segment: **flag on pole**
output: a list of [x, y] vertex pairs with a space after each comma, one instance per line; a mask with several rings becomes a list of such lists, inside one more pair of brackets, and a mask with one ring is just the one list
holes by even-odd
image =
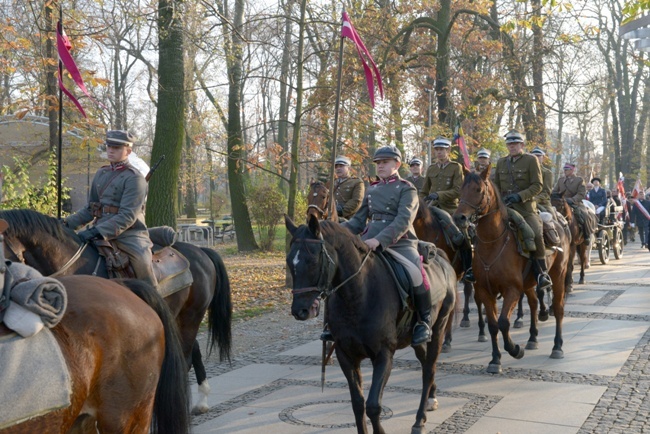
[[469, 171], [471, 166], [469, 155], [465, 141], [463, 135], [463, 131], [460, 123], [457, 123], [454, 134], [453, 138], [460, 150], [463, 157], [464, 166]]
[[621, 198], [625, 198], [624, 176], [621, 171], [620, 173], [619, 171], [619, 179], [617, 184], [617, 188], [619, 192], [619, 194]]
[[[375, 101], [374, 81], [376, 78], [381, 97], [383, 98], [383, 85], [379, 70], [368, 50], [356, 31], [351, 22], [347, 13], [343, 12], [341, 36], [349, 38], [354, 42], [363, 66], [371, 104], [374, 109]], [[372, 70], [365, 58], [366, 57], [372, 66]]]

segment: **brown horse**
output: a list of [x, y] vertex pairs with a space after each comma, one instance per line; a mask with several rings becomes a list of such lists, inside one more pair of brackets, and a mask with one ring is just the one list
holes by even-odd
[[[188, 243], [176, 242], [173, 247], [189, 260], [193, 281], [190, 286], [168, 296], [165, 300], [176, 319], [180, 331], [183, 350], [188, 366], [193, 365], [196, 376], [200, 398], [192, 412], [197, 413], [205, 412], [209, 409], [207, 399], [210, 389], [196, 336], [207, 311], [209, 351], [218, 344], [221, 359], [229, 359], [231, 344], [231, 318], [232, 306], [229, 279], [222, 260], [216, 252], [210, 249], [200, 248]], [[7, 257], [33, 267], [45, 275], [50, 275], [65, 268], [63, 275], [83, 274], [87, 275], [96, 273], [102, 277], [107, 277], [103, 259], [94, 247], [85, 249], [79, 257], [70, 263], [83, 244], [75, 232], [61, 225], [58, 220], [31, 210], [0, 210], [0, 217], [10, 223], [5, 235], [5, 250]]]
[[321, 181], [311, 182], [307, 197], [308, 206], [306, 216], [308, 221], [310, 215], [314, 215], [318, 220], [325, 220], [338, 221], [338, 216], [336, 206], [332, 207], [331, 212], [329, 208], [330, 191], [328, 186], [329, 185]]
[[589, 252], [589, 240], [585, 240], [583, 231], [570, 206], [561, 194], [555, 193], [551, 195], [551, 204], [557, 209], [559, 213], [563, 215], [569, 224], [572, 240], [569, 253], [568, 268], [566, 280], [566, 290], [569, 294], [572, 290], [573, 280], [574, 260], [576, 253], [579, 255], [580, 265], [580, 275], [579, 284], [585, 284], [585, 268], [589, 258], [587, 256]]
[[[470, 221], [476, 221], [476, 244], [473, 261], [473, 267], [476, 279], [475, 287], [477, 299], [486, 306], [486, 313], [492, 344], [492, 359], [488, 366], [488, 373], [501, 373], [501, 356], [496, 335], [500, 330], [503, 336], [505, 350], [512, 356], [518, 359], [524, 356], [524, 349], [513, 342], [509, 332], [510, 328], [510, 316], [523, 292], [527, 295], [531, 313], [530, 337], [526, 349], [537, 349], [537, 319], [534, 314], [540, 305], [539, 318], [542, 322], [548, 319], [549, 314], [544, 301], [545, 295], [542, 291], [535, 291], [536, 282], [528, 259], [519, 254], [516, 242], [517, 233], [508, 224], [507, 211], [494, 184], [489, 180], [489, 169], [479, 174], [467, 174], [461, 189], [460, 204], [453, 217], [460, 228], [468, 227]], [[570, 240], [567, 232], [559, 229], [562, 251], [556, 250], [546, 259], [551, 263], [549, 274], [553, 282], [552, 308], [556, 323], [556, 330], [551, 358], [563, 358], [562, 322], [564, 315], [565, 281]], [[501, 313], [497, 320], [497, 297], [500, 293], [504, 297]]]
[[[118, 282], [91, 276], [71, 276], [59, 278], [67, 293], [68, 306], [62, 320], [51, 330], [62, 351], [71, 379], [71, 405], [28, 420], [1, 430], [1, 434], [36, 433], [80, 433], [181, 434], [189, 432], [189, 394], [187, 388], [187, 369], [184, 361], [174, 320], [163, 300], [151, 286], [143, 282], [134, 280], [123, 281], [131, 290]], [[8, 332], [4, 324], [0, 324], [0, 335]]]

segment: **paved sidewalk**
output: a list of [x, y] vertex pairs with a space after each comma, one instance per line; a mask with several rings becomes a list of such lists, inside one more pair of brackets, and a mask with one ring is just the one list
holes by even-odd
[[[491, 352], [491, 343], [478, 343], [477, 310], [473, 307], [470, 328], [454, 328], [453, 351], [440, 357], [437, 375], [439, 409], [428, 414], [427, 432], [483, 434], [488, 433], [514, 434], [627, 433], [650, 432], [650, 253], [630, 244], [621, 260], [612, 259], [608, 265], [601, 266], [594, 251], [586, 285], [574, 285], [574, 292], [568, 297], [563, 332], [565, 358], [560, 360], [550, 359], [555, 326], [553, 317], [540, 325], [538, 350], [527, 350], [524, 359], [516, 360], [503, 351], [502, 357], [503, 374], [498, 375], [486, 374]], [[237, 357], [231, 365], [211, 361], [207, 365], [212, 390], [209, 413], [193, 417], [194, 433], [307, 433], [356, 433], [346, 381], [337, 365], [328, 366], [325, 389], [321, 393], [320, 380], [321, 344], [319, 340], [321, 318], [306, 323], [300, 335], [272, 343], [258, 350]], [[420, 370], [412, 349], [397, 352], [392, 373], [383, 397], [385, 431], [391, 433], [409, 433], [414, 420], [420, 393]], [[524, 347], [528, 337], [529, 312], [526, 313], [524, 328], [514, 330], [513, 339]], [[370, 366], [366, 363], [364, 368], [365, 388], [369, 386]]]

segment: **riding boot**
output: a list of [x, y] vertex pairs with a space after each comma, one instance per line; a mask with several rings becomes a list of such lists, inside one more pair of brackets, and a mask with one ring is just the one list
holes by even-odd
[[424, 284], [414, 288], [414, 295], [413, 300], [415, 309], [419, 317], [419, 320], [414, 327], [411, 346], [416, 346], [426, 342], [429, 342], [431, 338], [431, 300], [429, 291], [427, 291]]
[[548, 273], [546, 262], [545, 258], [534, 258], [533, 263], [533, 267], [535, 275], [537, 282], [537, 290], [545, 290], [549, 291], [552, 286], [552, 281]]
[[460, 254], [464, 271], [464, 281], [471, 283], [475, 282], [475, 278], [473, 273], [472, 264], [472, 251], [471, 247], [468, 248], [464, 247], [460, 249]]
[[333, 343], [334, 339], [333, 336], [330, 330], [328, 325], [326, 325], [325, 328], [320, 336], [320, 340], [325, 341], [332, 341]]

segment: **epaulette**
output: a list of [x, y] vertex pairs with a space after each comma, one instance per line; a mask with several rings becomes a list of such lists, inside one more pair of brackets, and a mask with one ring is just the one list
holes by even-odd
[[400, 178], [401, 181], [409, 185], [410, 186], [415, 187], [413, 183], [410, 181], [406, 179], [402, 178]]

